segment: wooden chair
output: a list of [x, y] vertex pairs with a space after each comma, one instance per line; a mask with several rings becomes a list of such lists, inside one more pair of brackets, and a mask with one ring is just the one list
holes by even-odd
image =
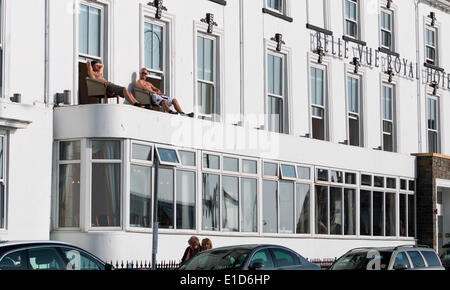
[[149, 106], [151, 110], [159, 111], [163, 112], [164, 110], [161, 106], [154, 104], [151, 100], [151, 95], [148, 91], [142, 90], [138, 88], [135, 88], [135, 97], [137, 101], [144, 105], [148, 105]]
[[108, 95], [107, 90], [108, 83], [103, 83], [94, 79], [87, 77], [86, 80], [88, 95], [88, 97], [98, 98], [98, 102], [101, 103], [101, 100], [104, 99], [104, 103], [106, 104], [109, 97], [110, 98], [116, 97], [117, 99], [117, 104], [119, 104], [119, 97], [118, 95], [112, 96]]

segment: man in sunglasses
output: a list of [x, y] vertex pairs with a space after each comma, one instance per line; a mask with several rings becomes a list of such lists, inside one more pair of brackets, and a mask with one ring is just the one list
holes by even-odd
[[[185, 114], [182, 109], [178, 102], [175, 98], [163, 95], [161, 91], [155, 86], [147, 80], [148, 71], [146, 68], [142, 68], [139, 73], [139, 79], [136, 84], [136, 88], [149, 92], [152, 98], [151, 102], [159, 106], [162, 106], [165, 112], [173, 114], [179, 114], [185, 116], [193, 117], [194, 115], [193, 113]], [[171, 109], [172, 105], [176, 111]]]
[[114, 84], [109, 82], [103, 77], [103, 73], [104, 65], [99, 61], [95, 60], [93, 61], [88, 61], [86, 62], [88, 73], [88, 78], [94, 79], [103, 83], [107, 84], [107, 94], [111, 96], [119, 96], [125, 98], [131, 105], [143, 107], [126, 88]]

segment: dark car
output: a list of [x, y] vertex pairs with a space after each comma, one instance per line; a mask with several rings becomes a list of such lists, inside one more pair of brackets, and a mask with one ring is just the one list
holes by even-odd
[[359, 248], [353, 249], [348, 252], [335, 261], [329, 269], [332, 270], [444, 270], [444, 269], [438, 256], [434, 250], [425, 246], [403, 245], [405, 246], [389, 247], [377, 247]]
[[90, 253], [78, 247], [66, 243], [53, 241], [19, 241], [15, 242], [0, 242], [0, 270], [109, 270], [113, 267]]
[[311, 263], [294, 251], [285, 247], [276, 245], [241, 245], [239, 246], [233, 246], [217, 248], [200, 253], [182, 265], [179, 269], [182, 270], [321, 270], [320, 266]]
[[447, 243], [447, 244], [443, 246], [442, 252], [440, 256], [443, 266], [447, 269], [445, 270], [450, 270], [450, 243]]

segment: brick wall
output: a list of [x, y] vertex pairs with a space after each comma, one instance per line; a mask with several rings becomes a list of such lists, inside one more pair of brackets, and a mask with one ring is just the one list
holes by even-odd
[[437, 194], [436, 189], [436, 179], [445, 179], [450, 180], [450, 157], [434, 154], [416, 154], [417, 174], [416, 196], [417, 204], [417, 234], [418, 244], [427, 245], [434, 248], [437, 243], [436, 236], [437, 228], [436, 230], [437, 215], [435, 215]]

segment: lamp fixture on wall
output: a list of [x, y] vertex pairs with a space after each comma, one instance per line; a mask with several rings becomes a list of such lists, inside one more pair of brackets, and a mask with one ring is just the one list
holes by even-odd
[[283, 40], [283, 38], [282, 34], [278, 33], [277, 34], [276, 32], [275, 37], [271, 38], [271, 40], [277, 42], [277, 46], [276, 49], [279, 53], [281, 51], [282, 47], [285, 43]]
[[213, 31], [214, 26], [218, 26], [219, 25], [215, 22], [214, 21], [214, 14], [210, 13], [207, 13], [205, 18], [201, 19], [201, 22], [207, 23], [208, 24], [207, 33], [211, 34]]

